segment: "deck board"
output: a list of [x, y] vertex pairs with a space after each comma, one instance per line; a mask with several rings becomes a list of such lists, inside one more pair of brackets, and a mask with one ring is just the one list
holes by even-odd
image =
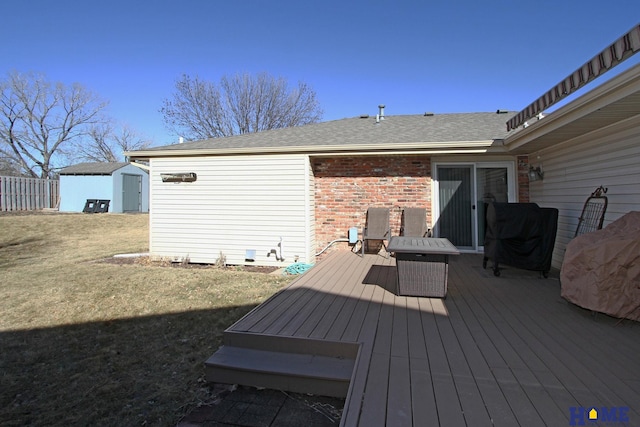
[[264, 334], [359, 344], [359, 349], [342, 418], [342, 426], [416, 426], [429, 425], [452, 426], [528, 426], [568, 424], [571, 406], [598, 407], [628, 406], [630, 419], [636, 424], [640, 419], [640, 365], [640, 323], [629, 321], [619, 322], [604, 315], [595, 316], [561, 299], [558, 278], [542, 279], [538, 273], [504, 267], [500, 278], [482, 268], [482, 255], [464, 254], [451, 260], [449, 271], [449, 291], [446, 299], [398, 296], [394, 258], [336, 251], [290, 285], [253, 310], [229, 329], [237, 333]]
[[[366, 306], [371, 296], [367, 291], [367, 287], [363, 286], [350, 286], [350, 293], [344, 293], [343, 303], [340, 307], [339, 311], [335, 316], [334, 322], [326, 330], [320, 330], [314, 331], [319, 337], [331, 340], [337, 340], [342, 339], [347, 329], [351, 323], [358, 324], [362, 323], [359, 319], [360, 316], [364, 317], [362, 306]], [[364, 270], [365, 266], [364, 264], [360, 267]], [[369, 286], [369, 291], [373, 290]], [[321, 335], [324, 331], [324, 336]]]
[[422, 327], [424, 332], [429, 365], [434, 392], [434, 396], [438, 415], [439, 425], [444, 426], [466, 425], [462, 412], [446, 353], [437, 324], [437, 318], [448, 314], [441, 300], [435, 299], [421, 298], [420, 302]]
[[372, 427], [381, 426], [385, 426], [387, 413], [387, 396], [389, 372], [389, 359], [382, 354], [377, 353], [373, 353], [370, 359], [369, 368], [371, 372], [376, 372], [377, 375], [367, 375], [366, 394], [363, 399], [361, 412], [359, 416], [359, 425]]
[[[361, 343], [361, 349], [351, 384], [350, 396], [359, 397], [347, 401], [343, 412], [342, 420], [354, 420], [349, 423], [357, 425], [361, 414], [367, 415], [367, 412], [362, 410], [363, 402], [363, 398], [369, 377], [369, 370], [376, 372], [375, 366], [371, 366], [374, 340], [377, 333], [377, 327], [384, 294], [383, 288], [377, 287], [369, 286], [371, 298], [366, 304], [366, 308], [361, 324], [349, 330], [345, 338]], [[382, 374], [387, 371], [382, 370], [378, 376], [383, 385], [387, 386]], [[357, 327], [357, 335], [353, 335], [356, 331]], [[370, 379], [369, 386], [372, 384]]]
[[413, 425], [412, 403], [411, 394], [411, 371], [408, 357], [396, 356], [392, 355], [389, 360], [389, 380], [387, 400], [386, 404], [387, 408], [386, 421], [386, 425], [400, 427]]
[[[540, 335], [540, 345], [545, 347], [545, 355], [549, 358], [549, 348], [553, 348], [553, 356], [558, 359], [563, 366], [571, 371], [582, 384], [579, 388], [583, 387], [592, 392], [591, 405], [610, 406], [618, 406], [618, 402], [622, 399], [630, 399], [640, 403], [640, 396], [625, 384], [622, 378], [616, 375], [611, 368], [614, 364], [610, 360], [616, 358], [615, 352], [611, 352], [609, 357], [595, 355], [596, 347], [601, 347], [600, 340], [596, 338], [595, 329], [592, 335], [592, 349], [576, 353], [576, 349], [585, 345], [573, 340], [573, 334], [561, 334], [565, 329], [561, 322], [552, 324], [540, 317], [535, 323], [530, 324], [529, 328], [533, 336]], [[544, 331], [555, 327], [563, 339], [556, 339]], [[631, 413], [636, 412], [638, 408], [631, 408]], [[561, 376], [560, 371], [556, 375]]]
[[282, 324], [289, 330], [293, 329], [293, 326], [298, 325], [302, 322], [307, 321], [305, 315], [308, 314], [310, 308], [314, 309], [318, 301], [324, 298], [326, 294], [330, 294], [333, 287], [343, 284], [342, 275], [352, 267], [346, 258], [336, 257], [331, 263], [321, 264], [319, 269], [315, 272], [317, 276], [311, 277], [304, 281], [300, 281], [299, 292], [294, 302], [287, 305], [284, 309], [284, 313], [279, 313], [277, 320], [278, 324]]
[[[640, 397], [624, 383], [620, 376], [616, 376], [610, 367], [622, 365], [610, 363], [611, 358], [617, 358], [616, 352], [607, 352], [608, 356], [596, 357], [596, 348], [577, 354], [575, 350], [585, 345], [579, 341], [589, 334], [596, 339], [601, 351], [603, 348], [597, 338], [597, 328], [582, 329], [582, 334], [575, 334], [573, 330], [567, 329], [566, 322], [575, 322], [571, 318], [561, 321], [556, 317], [539, 315], [543, 309], [540, 298], [534, 298], [532, 290], [547, 292], [545, 281], [531, 279], [522, 290], [522, 295], [532, 302], [526, 305], [519, 299], [515, 299], [516, 293], [495, 295], [495, 301], [504, 303], [502, 312], [514, 325], [522, 339], [518, 353], [531, 356], [528, 361], [530, 367], [533, 356], [540, 357], [546, 362], [535, 370], [537, 372], [547, 367], [551, 368], [568, 389], [577, 392], [581, 406], [619, 406], [619, 399], [624, 398], [640, 401]], [[537, 403], [537, 407], [547, 408], [546, 416], [551, 410], [551, 405], [543, 406]], [[522, 307], [516, 315], [513, 307]], [[526, 383], [528, 377], [520, 379], [520, 383]], [[616, 332], [609, 329], [608, 334]], [[565, 407], [556, 409], [562, 411]], [[600, 371], [600, 375], [593, 374]], [[548, 319], [554, 319], [553, 323]], [[532, 390], [532, 396], [536, 396]]]
[[262, 332], [269, 334], [280, 334], [290, 336], [306, 336], [304, 332], [296, 333], [303, 323], [317, 322], [316, 317], [319, 316], [318, 311], [318, 306], [323, 305], [322, 301], [330, 299], [333, 294], [333, 289], [343, 283], [340, 279], [349, 269], [349, 264], [345, 262], [341, 262], [324, 275], [321, 285], [315, 288], [302, 287], [297, 291], [302, 293], [296, 298], [294, 302], [283, 307], [282, 309], [271, 314], [265, 322], [265, 328]]
[[363, 276], [368, 264], [360, 263], [355, 268], [351, 267], [347, 275], [340, 280], [341, 286], [335, 289], [336, 294], [332, 302], [325, 307], [319, 307], [318, 309], [322, 310], [322, 319], [314, 325], [310, 317], [308, 329], [310, 329], [309, 336], [315, 338], [325, 338], [329, 332], [334, 326], [339, 329], [345, 329], [348, 322], [339, 323], [335, 324], [339, 316], [342, 312], [345, 305], [350, 301], [354, 301], [358, 296], [351, 297], [355, 289], [362, 289], [362, 286], [356, 287], [348, 285], [353, 281], [358, 281]]
[[[484, 325], [500, 353], [504, 357], [507, 366], [499, 371], [502, 381], [518, 384], [518, 388], [510, 398], [517, 406], [519, 414], [525, 414], [528, 419], [532, 419], [539, 423], [550, 425], [557, 425], [567, 423], [566, 413], [559, 410], [550, 395], [544, 390], [533, 372], [545, 370], [545, 366], [529, 346], [536, 346], [535, 337], [521, 336], [522, 328], [518, 334], [514, 328], [516, 320], [509, 316], [502, 316], [509, 311], [508, 307], [502, 305], [498, 297], [486, 299], [486, 288], [484, 293], [467, 292], [466, 298], [476, 297], [477, 301], [475, 305], [495, 312], [493, 316], [493, 322]], [[498, 318], [497, 313], [503, 314]]]

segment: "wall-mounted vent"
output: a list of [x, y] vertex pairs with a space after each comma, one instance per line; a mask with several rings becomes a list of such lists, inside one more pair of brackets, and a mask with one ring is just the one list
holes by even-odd
[[197, 175], [193, 172], [187, 172], [185, 173], [160, 173], [162, 182], [193, 182], [197, 180]]

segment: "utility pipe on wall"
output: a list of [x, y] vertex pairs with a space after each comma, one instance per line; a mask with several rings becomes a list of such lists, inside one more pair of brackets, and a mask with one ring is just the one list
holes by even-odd
[[280, 241], [278, 245], [279, 249], [279, 255], [277, 258], [278, 261], [284, 261], [283, 250], [283, 237], [280, 237]]

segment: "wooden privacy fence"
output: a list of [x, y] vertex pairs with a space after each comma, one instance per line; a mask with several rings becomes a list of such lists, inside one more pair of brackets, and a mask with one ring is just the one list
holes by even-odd
[[17, 177], [0, 176], [0, 211], [14, 211], [37, 210], [51, 208], [56, 208], [59, 200], [59, 180]]

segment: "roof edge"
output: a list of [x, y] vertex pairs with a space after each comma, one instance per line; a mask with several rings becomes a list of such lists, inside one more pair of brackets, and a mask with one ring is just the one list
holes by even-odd
[[58, 175], [63, 176], [112, 176], [115, 171], [113, 172], [67, 172], [69, 173], [62, 172], [58, 173]]
[[181, 150], [177, 149], [124, 152], [124, 154], [131, 159], [162, 157], [184, 157], [208, 155], [258, 154], [313, 154], [336, 153], [346, 153], [357, 154], [361, 152], [378, 152], [383, 153], [391, 151], [400, 152], [411, 150], [416, 151], [447, 150], [474, 149], [490, 147], [496, 140], [482, 140], [478, 141], [421, 142], [386, 144], [365, 144], [344, 146], [340, 145], [279, 147], [250, 147], [218, 149], [214, 148]]

